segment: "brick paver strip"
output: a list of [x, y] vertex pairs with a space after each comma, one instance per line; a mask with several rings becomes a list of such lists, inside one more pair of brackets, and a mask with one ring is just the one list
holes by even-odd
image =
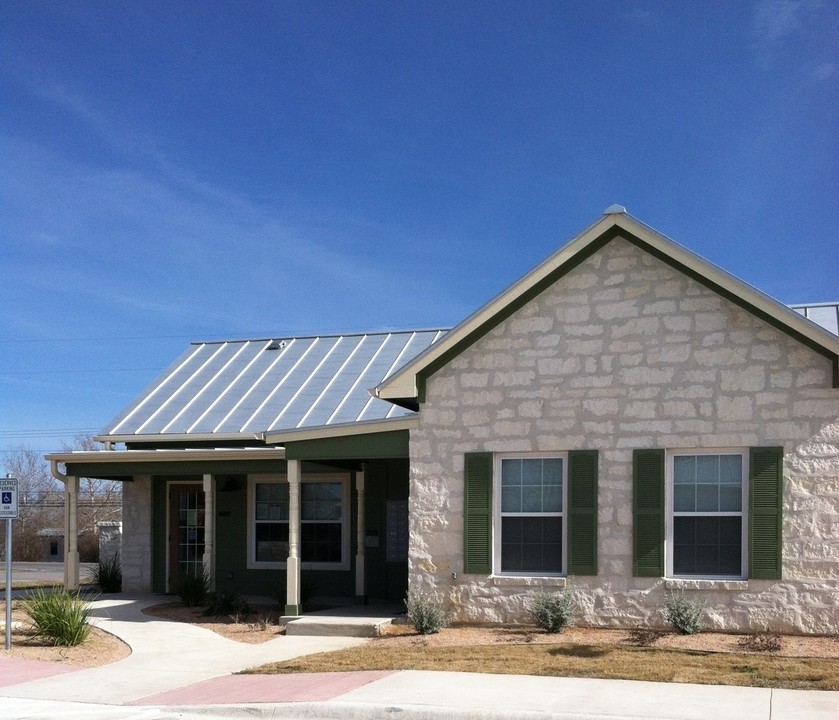
[[21, 659], [0, 654], [0, 688], [21, 683], [37, 680], [59, 674], [80, 670], [80, 667], [67, 666], [63, 663]]
[[311, 702], [328, 701], [357, 688], [393, 674], [393, 671], [360, 671], [355, 672], [313, 673], [266, 675], [233, 675], [223, 676], [133, 701], [128, 705], [213, 705], [253, 703], [298, 702]]

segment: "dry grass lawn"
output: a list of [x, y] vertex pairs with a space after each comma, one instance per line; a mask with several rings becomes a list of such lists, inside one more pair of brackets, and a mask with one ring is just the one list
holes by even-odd
[[[739, 646], [739, 637], [707, 633], [685, 639], [681, 636], [667, 635], [654, 641], [653, 646], [637, 647], [628, 633], [623, 631], [571, 628], [561, 635], [551, 636], [534, 630], [452, 628], [443, 630], [439, 635], [422, 637], [405, 628], [395, 628], [392, 635], [373, 640], [364, 646], [265, 665], [247, 672], [261, 674], [363, 670], [438, 670], [546, 676], [583, 677], [800, 689], [839, 690], [839, 642], [832, 638], [783, 638], [781, 652], [743, 652]], [[795, 656], [803, 644], [809, 646], [817, 657]], [[695, 649], [704, 645], [714, 647], [714, 651]]]
[[[691, 636], [665, 634], [648, 638], [638, 647], [639, 638], [625, 631], [573, 627], [558, 635], [550, 635], [527, 626], [505, 627], [453, 627], [431, 636], [419, 636], [408, 625], [395, 625], [382, 637], [355, 648], [266, 665], [247, 672], [261, 674], [365, 670], [435, 670], [552, 676], [605, 678], [839, 691], [839, 640], [834, 637], [782, 636], [780, 649], [770, 652], [743, 652], [741, 636], [707, 632]], [[108, 663], [126, 656], [131, 650], [114, 637], [94, 628], [90, 639], [78, 648], [57, 648], [33, 637], [28, 619], [15, 602], [12, 656], [65, 663], [81, 668]], [[206, 617], [200, 610], [167, 603], [143, 611], [169, 621], [194, 623], [238, 642], [264, 642], [284, 633], [277, 608], [260, 608], [248, 618]]]

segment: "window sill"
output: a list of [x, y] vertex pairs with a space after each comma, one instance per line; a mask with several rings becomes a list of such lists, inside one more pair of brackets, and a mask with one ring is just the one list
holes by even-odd
[[550, 587], [562, 589], [566, 587], [566, 578], [555, 576], [519, 576], [493, 575], [491, 578], [491, 585], [499, 587]]
[[748, 590], [748, 580], [732, 579], [699, 579], [677, 578], [665, 579], [665, 588], [676, 590]]

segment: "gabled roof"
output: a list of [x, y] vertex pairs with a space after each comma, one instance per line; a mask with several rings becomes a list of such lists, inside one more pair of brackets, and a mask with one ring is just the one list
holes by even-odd
[[408, 407], [413, 407], [424, 400], [424, 380], [445, 365], [509, 316], [615, 238], [620, 237], [665, 262], [833, 361], [833, 387], [839, 387], [839, 338], [777, 301], [629, 215], [622, 206], [611, 206], [603, 216], [529, 273], [494, 298], [454, 328], [439, 342], [434, 344], [373, 389], [374, 396]]
[[95, 438], [100, 441], [132, 443], [265, 440], [280, 442], [286, 433], [300, 434], [314, 428], [357, 428], [355, 432], [369, 431], [410, 417], [414, 413], [370, 396], [367, 390], [443, 336], [443, 329], [354, 335], [295, 337], [194, 343]]

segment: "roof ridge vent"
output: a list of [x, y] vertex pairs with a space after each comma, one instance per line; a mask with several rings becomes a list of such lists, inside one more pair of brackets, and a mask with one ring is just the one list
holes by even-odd
[[623, 214], [627, 213], [626, 207], [618, 204], [612, 204], [604, 211], [604, 215]]

